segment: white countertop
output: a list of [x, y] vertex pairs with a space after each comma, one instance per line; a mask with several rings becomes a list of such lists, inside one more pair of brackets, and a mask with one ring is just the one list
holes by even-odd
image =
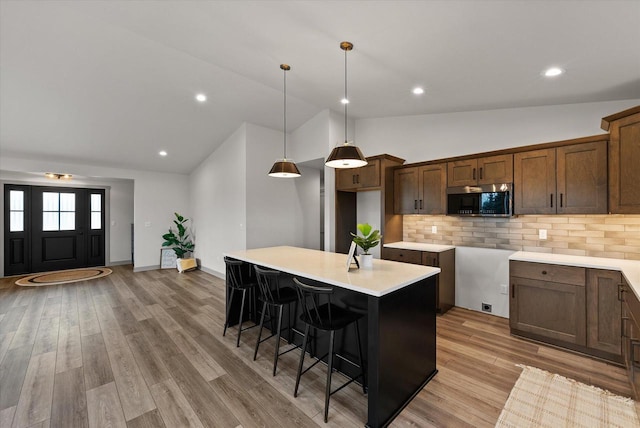
[[590, 268], [613, 270], [621, 271], [626, 280], [638, 298], [640, 299], [640, 261], [606, 258], [579, 256], [556, 254], [529, 252], [520, 251], [513, 254], [509, 257], [509, 260], [566, 265]]
[[411, 242], [399, 241], [401, 242], [395, 242], [382, 245], [387, 248], [393, 248], [411, 250], [431, 252], [442, 252], [450, 250], [455, 248], [455, 246], [447, 245], [442, 245], [425, 243]]
[[353, 268], [347, 273], [346, 264], [347, 255], [321, 251], [285, 246], [226, 252], [226, 256], [280, 271], [377, 297], [380, 297], [418, 281], [438, 274], [442, 270], [432, 267], [374, 259], [372, 268], [368, 269], [363, 268], [357, 269]]

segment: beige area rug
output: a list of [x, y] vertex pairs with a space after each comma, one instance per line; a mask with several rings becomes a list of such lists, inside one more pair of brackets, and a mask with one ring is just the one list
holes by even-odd
[[85, 268], [83, 269], [78, 269], [41, 273], [32, 275], [18, 279], [15, 283], [20, 286], [40, 286], [60, 284], [76, 282], [99, 278], [106, 276], [112, 273], [112, 270], [107, 268]]
[[523, 371], [513, 388], [495, 427], [507, 428], [544, 427], [552, 428], [567, 427], [577, 428], [614, 427], [627, 428], [640, 427], [633, 400], [613, 394], [607, 391], [529, 366], [519, 365]]

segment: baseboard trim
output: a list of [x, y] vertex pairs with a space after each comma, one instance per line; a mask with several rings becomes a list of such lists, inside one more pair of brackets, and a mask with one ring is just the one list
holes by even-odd
[[123, 260], [121, 261], [114, 261], [110, 262], [107, 266], [114, 266], [127, 265], [131, 265], [133, 261], [129, 260]]
[[225, 280], [226, 279], [224, 274], [221, 273], [216, 270], [208, 268], [204, 266], [200, 266], [199, 269], [209, 274], [217, 277], [223, 280]]
[[160, 265], [151, 265], [147, 266], [134, 266], [133, 272], [139, 272], [153, 270], [158, 270], [160, 269]]

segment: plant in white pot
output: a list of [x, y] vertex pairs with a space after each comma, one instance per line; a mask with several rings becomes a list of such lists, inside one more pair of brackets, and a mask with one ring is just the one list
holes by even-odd
[[357, 229], [363, 235], [361, 236], [351, 233], [353, 237], [353, 242], [364, 251], [361, 257], [363, 268], [372, 268], [372, 263], [373, 255], [369, 253], [369, 249], [376, 247], [379, 244], [382, 237], [379, 230], [373, 230], [372, 226], [367, 223], [362, 224], [357, 224]]
[[176, 218], [173, 222], [176, 225], [177, 233], [170, 227], [168, 232], [161, 237], [166, 241], [161, 245], [164, 247], [171, 247], [175, 252], [177, 259], [177, 268], [179, 272], [195, 269], [197, 265], [195, 258], [191, 257], [195, 246], [188, 233], [186, 223], [190, 220], [177, 213], [174, 213]]

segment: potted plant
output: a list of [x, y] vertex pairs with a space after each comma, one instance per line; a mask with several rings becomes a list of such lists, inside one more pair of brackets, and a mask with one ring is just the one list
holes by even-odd
[[373, 255], [369, 254], [369, 249], [373, 248], [378, 245], [382, 237], [379, 230], [373, 230], [372, 226], [367, 223], [362, 224], [357, 224], [357, 229], [363, 235], [361, 236], [351, 233], [353, 237], [353, 242], [364, 251], [361, 258], [363, 267], [368, 268], [372, 267], [372, 263]]
[[170, 226], [169, 231], [161, 237], [166, 241], [161, 245], [164, 247], [171, 247], [175, 252], [177, 259], [177, 268], [179, 272], [195, 269], [197, 265], [195, 258], [189, 256], [192, 255], [195, 245], [187, 232], [187, 227], [184, 225], [190, 220], [177, 213], [174, 212], [176, 219], [173, 221], [177, 230], [177, 234]]

